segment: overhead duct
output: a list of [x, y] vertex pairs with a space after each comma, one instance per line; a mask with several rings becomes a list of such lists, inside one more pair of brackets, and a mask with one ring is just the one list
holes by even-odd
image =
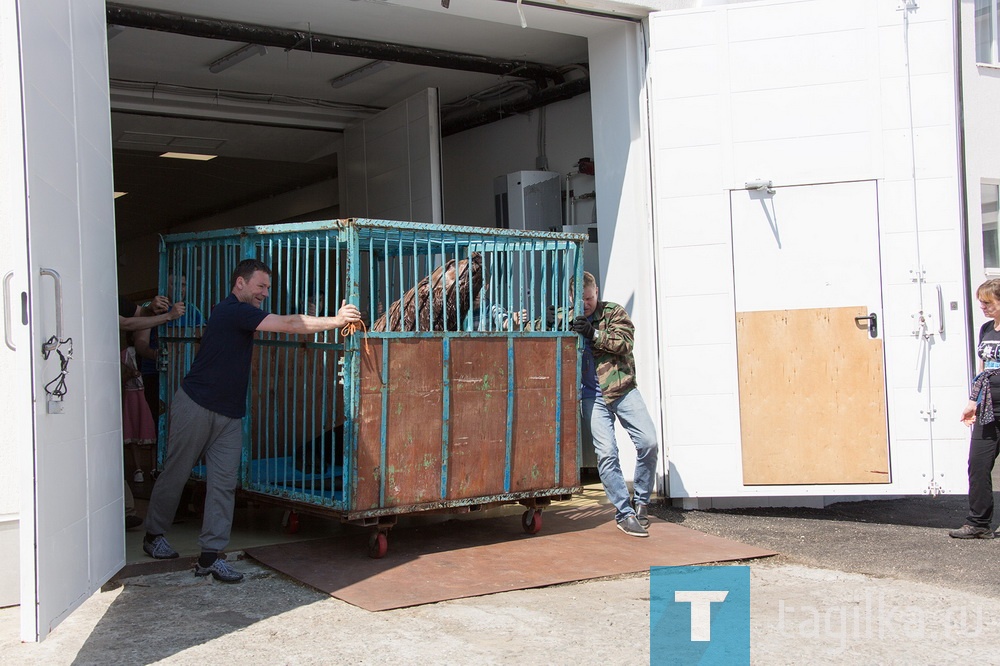
[[508, 97], [488, 103], [482, 103], [470, 110], [465, 108], [442, 109], [441, 120], [442, 136], [449, 136], [469, 129], [501, 120], [509, 116], [522, 113], [589, 92], [590, 88], [589, 77], [583, 77], [561, 84], [519, 95]]
[[143, 9], [108, 3], [106, 12], [108, 25], [160, 31], [194, 37], [223, 40], [291, 50], [405, 63], [415, 65], [522, 78], [543, 82], [547, 80], [562, 84], [561, 68], [532, 62], [510, 60], [449, 51], [271, 27]]

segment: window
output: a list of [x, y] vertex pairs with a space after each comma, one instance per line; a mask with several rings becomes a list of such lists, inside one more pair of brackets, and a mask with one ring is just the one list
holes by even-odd
[[1000, 202], [1000, 184], [981, 183], [981, 206], [984, 264], [984, 268], [989, 272], [1000, 270], [1000, 237], [998, 237], [998, 202]]
[[998, 7], [1000, 0], [975, 0], [975, 24], [976, 46], [976, 63], [1000, 65], [1000, 57], [998, 57]]

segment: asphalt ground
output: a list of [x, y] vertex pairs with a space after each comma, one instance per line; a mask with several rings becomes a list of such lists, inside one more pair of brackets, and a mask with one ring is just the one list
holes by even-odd
[[689, 528], [777, 551], [787, 562], [866, 575], [942, 585], [970, 592], [1000, 597], [1000, 540], [961, 540], [948, 537], [947, 532], [963, 525], [968, 509], [966, 496], [917, 496], [900, 499], [835, 503], [823, 509], [799, 508], [764, 508], [729, 510], [687, 511], [665, 507], [653, 507], [656, 515]]

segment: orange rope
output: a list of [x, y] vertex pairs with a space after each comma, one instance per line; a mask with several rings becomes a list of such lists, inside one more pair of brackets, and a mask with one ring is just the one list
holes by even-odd
[[[353, 335], [357, 330], [357, 324], [354, 323], [350, 323], [342, 328], [342, 334], [345, 336]], [[359, 320], [360, 325], [364, 332], [364, 336], [365, 352], [366, 354], [370, 352], [368, 342], [367, 329], [363, 320]]]

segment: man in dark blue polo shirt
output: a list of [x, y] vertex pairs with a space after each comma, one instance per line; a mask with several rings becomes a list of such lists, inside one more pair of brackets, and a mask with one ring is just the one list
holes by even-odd
[[221, 553], [229, 543], [242, 445], [242, 429], [255, 331], [309, 334], [343, 327], [361, 320], [359, 309], [345, 301], [335, 317], [268, 314], [259, 308], [271, 289], [270, 269], [259, 260], [247, 259], [239, 263], [231, 278], [232, 294], [213, 308], [201, 340], [200, 348], [191, 368], [174, 397], [170, 408], [168, 445], [163, 469], [153, 489], [146, 518], [147, 531], [143, 544], [144, 552], [157, 559], [177, 558], [179, 554], [168, 544], [164, 534], [174, 518], [183, 488], [197, 459], [204, 457], [207, 469], [207, 484], [204, 517], [199, 543], [202, 552], [195, 570], [195, 576], [211, 576], [222, 582], [239, 582], [244, 576], [230, 567]]

